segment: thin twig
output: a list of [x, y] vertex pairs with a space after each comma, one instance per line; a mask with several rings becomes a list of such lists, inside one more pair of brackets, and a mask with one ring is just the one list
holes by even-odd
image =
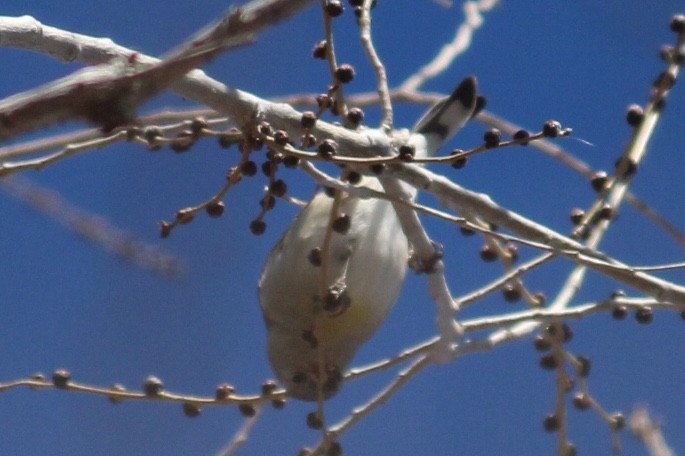
[[393, 126], [393, 110], [388, 83], [387, 73], [385, 67], [376, 51], [371, 35], [371, 18], [370, 9], [372, 0], [365, 0], [361, 16], [359, 19], [359, 24], [361, 35], [361, 42], [373, 67], [376, 74], [378, 95], [381, 102], [382, 112], [381, 123], [380, 128], [388, 132], [392, 130]]
[[254, 415], [246, 418], [241, 427], [237, 430], [229, 443], [217, 453], [217, 456], [231, 456], [249, 440], [249, 436], [254, 427], [263, 413], [264, 407], [264, 405], [256, 406]]
[[453, 64], [454, 59], [467, 50], [470, 46], [475, 30], [481, 27], [484, 22], [482, 14], [491, 10], [499, 3], [499, 0], [482, 0], [478, 1], [465, 1], [463, 8], [465, 17], [464, 21], [458, 28], [452, 41], [444, 46], [441, 50], [431, 61], [402, 83], [399, 90], [410, 92], [416, 91], [430, 79], [442, 73]]

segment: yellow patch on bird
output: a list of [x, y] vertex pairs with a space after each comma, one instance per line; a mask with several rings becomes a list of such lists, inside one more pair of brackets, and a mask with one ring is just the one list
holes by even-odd
[[351, 341], [357, 342], [361, 336], [364, 340], [368, 337], [369, 329], [369, 323], [377, 321], [374, 317], [374, 306], [370, 306], [353, 300], [348, 308], [341, 313], [336, 315], [323, 314], [317, 321], [316, 325], [319, 342], [325, 345], [332, 344], [339, 344]]

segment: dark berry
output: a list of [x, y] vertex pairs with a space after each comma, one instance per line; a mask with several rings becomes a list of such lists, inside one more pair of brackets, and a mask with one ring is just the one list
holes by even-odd
[[283, 180], [279, 179], [272, 182], [269, 186], [269, 192], [273, 195], [277, 197], [282, 197], [286, 194], [287, 190], [287, 184]]
[[627, 317], [628, 313], [627, 307], [623, 306], [614, 306], [612, 310], [612, 317], [617, 320], [623, 320]]
[[610, 204], [604, 204], [600, 209], [598, 213], [598, 218], [606, 220], [610, 220], [615, 217], [615, 211]]
[[312, 52], [312, 54], [313, 58], [318, 59], [326, 59], [327, 46], [327, 42], [325, 40], [318, 42], [315, 46]]
[[325, 10], [328, 15], [334, 18], [339, 16], [343, 14], [344, 10], [344, 6], [340, 0], [328, 0], [325, 6]]
[[635, 315], [636, 321], [641, 324], [648, 324], [652, 322], [653, 318], [653, 313], [652, 309], [648, 306], [643, 306], [636, 310]]
[[160, 235], [162, 238], [166, 238], [170, 236], [172, 230], [172, 226], [168, 223], [164, 221], [160, 222]]
[[194, 211], [190, 208], [183, 208], [185, 209], [178, 210], [176, 214], [176, 221], [180, 224], [186, 224], [191, 222], [194, 218]]
[[355, 185], [360, 183], [362, 179], [362, 175], [358, 172], [354, 171], [351, 171], [346, 174], [345, 179], [348, 182], [353, 185]]
[[320, 156], [326, 160], [331, 159], [335, 155], [337, 147], [337, 143], [330, 139], [325, 139], [317, 146], [317, 151]]
[[276, 132], [275, 130], [273, 137], [276, 144], [283, 146], [287, 144], [289, 140], [289, 137], [288, 133], [284, 130], [277, 130]]
[[654, 88], [661, 88], [665, 90], [668, 90], [672, 88], [676, 81], [676, 78], [674, 74], [668, 71], [664, 71], [657, 77], [653, 84]]
[[160, 127], [150, 126], [150, 127], [146, 127], [143, 132], [143, 135], [146, 141], [150, 143], [154, 143], [156, 138], [163, 136]]
[[580, 208], [575, 208], [571, 210], [570, 215], [570, 219], [573, 224], [576, 225], [580, 224], [585, 214], [584, 210]]
[[538, 291], [533, 295], [534, 299], [534, 303], [533, 305], [540, 307], [544, 305], [546, 303], [547, 299], [545, 293]]
[[201, 413], [201, 408], [199, 405], [188, 403], [184, 403], [183, 406], [183, 411], [186, 416], [191, 418], [198, 417]]
[[555, 432], [559, 429], [560, 425], [560, 424], [559, 420], [557, 416], [553, 414], [546, 416], [543, 422], [543, 424], [545, 431], [550, 432]]
[[351, 65], [347, 64], [343, 64], [336, 68], [335, 73], [336, 78], [340, 83], [345, 84], [349, 83], [354, 79], [355, 75], [355, 70]]
[[200, 135], [204, 129], [207, 129], [209, 125], [206, 119], [202, 117], [196, 117], [191, 121], [190, 125], [190, 129], [192, 133], [196, 136]]
[[263, 383], [261, 387], [262, 395], [269, 395], [276, 391], [277, 387], [277, 385], [275, 381], [271, 380], [268, 380]]
[[503, 289], [503, 294], [506, 301], [512, 303], [519, 301], [521, 298], [521, 293], [518, 288], [510, 284], [506, 284]]
[[353, 107], [348, 110], [347, 117], [348, 122], [354, 127], [359, 126], [363, 122], [364, 118], [364, 114], [363, 110], [357, 107]]
[[284, 166], [287, 168], [295, 168], [298, 166], [299, 162], [300, 159], [295, 156], [289, 155], [284, 157], [283, 162]]
[[462, 235], [467, 236], [471, 236], [475, 234], [476, 232], [472, 229], [464, 226], [460, 226], [460, 228], [459, 228]]
[[242, 175], [250, 177], [255, 175], [257, 172], [257, 166], [255, 162], [250, 160], [243, 162], [240, 166], [240, 171]]
[[485, 245], [480, 251], [480, 256], [483, 261], [488, 262], [492, 262], [497, 260], [498, 256], [497, 252], [488, 245]]
[[66, 388], [70, 381], [71, 376], [70, 372], [64, 369], [58, 369], [53, 372], [52, 378], [52, 382], [55, 387], [60, 388]]
[[527, 145], [530, 143], [526, 140], [530, 137], [530, 133], [526, 130], [521, 129], [514, 133], [513, 138], [514, 140], [521, 141], [521, 145]]
[[210, 217], [215, 218], [219, 217], [224, 214], [225, 208], [225, 204], [221, 201], [213, 201], [207, 205], [205, 210]]
[[501, 133], [497, 128], [492, 128], [484, 133], [484, 137], [483, 137], [486, 148], [492, 148], [496, 147], [500, 144], [501, 140]]
[[270, 160], [266, 160], [268, 161], [263, 162], [261, 166], [262, 173], [266, 176], [269, 177], [274, 173], [275, 174], [277, 168], [276, 163]]
[[644, 117], [644, 110], [640, 105], [634, 104], [629, 107], [626, 115], [626, 119], [629, 125], [635, 127], [640, 125]]
[[217, 387], [215, 394], [216, 399], [221, 401], [226, 400], [234, 393], [235, 389], [232, 385], [226, 384], [222, 384]]
[[464, 168], [467, 162], [467, 158], [465, 157], [459, 157], [452, 162], [451, 166], [455, 169], [460, 169]]
[[150, 397], [154, 397], [159, 395], [163, 390], [163, 385], [162, 381], [158, 378], [154, 376], [148, 376], [145, 381], [143, 386], [143, 390], [146, 396]]
[[306, 129], [310, 129], [313, 128], [317, 120], [317, 117], [315, 113], [311, 111], [307, 111], [302, 114], [301, 121], [301, 126]]
[[407, 145], [403, 145], [399, 147], [399, 156], [400, 160], [407, 162], [411, 161], [414, 159], [415, 153], [415, 149], [413, 146]]
[[322, 256], [320, 247], [316, 247], [311, 250], [310, 251], [307, 257], [309, 261], [313, 266], [317, 267], [321, 266], [322, 262]]
[[319, 94], [316, 98], [317, 106], [321, 109], [327, 109], [331, 107], [333, 103], [333, 102], [330, 96], [326, 94]]
[[591, 401], [588, 396], [582, 393], [577, 393], [574, 397], [572, 401], [575, 408], [582, 411], [587, 410], [591, 405]]
[[680, 34], [684, 34], [685, 32], [685, 15], [675, 15], [672, 19], [670, 25], [670, 29], [674, 32]]
[[266, 223], [263, 221], [258, 219], [254, 219], [250, 224], [250, 230], [253, 234], [258, 235], [260, 235], [264, 233], [266, 229]]
[[306, 418], [307, 426], [312, 429], [317, 430], [322, 429], [324, 423], [323, 422], [320, 415], [316, 412], [311, 412], [309, 413], [308, 413]]
[[349, 230], [351, 224], [351, 220], [349, 214], [342, 214], [333, 221], [331, 226], [333, 230], [337, 233], [342, 234], [346, 234]]
[[[124, 398], [114, 395], [112, 395], [108, 397], [109, 401], [114, 404], [118, 404], [124, 401]], [[111, 387], [111, 391], [116, 392], [124, 392], [127, 390], [126, 389], [123, 385], [119, 384], [115, 384]]]
[[608, 181], [608, 174], [604, 171], [598, 171], [593, 174], [590, 181], [593, 189], [598, 192], [601, 192], [605, 187]]
[[251, 417], [255, 416], [256, 412], [256, 411], [255, 407], [251, 404], [247, 403], [241, 403], [239, 406], [239, 410], [241, 414], [245, 417]]
[[347, 291], [336, 286], [330, 288], [324, 299], [323, 306], [323, 310], [334, 315], [338, 315], [345, 311], [351, 305], [351, 299]]
[[614, 291], [610, 294], [611, 299], [615, 299], [626, 296], [626, 292], [625, 291], [621, 289], [618, 289]]
[[192, 132], [188, 131], [184, 131], [179, 134], [169, 145], [169, 146], [174, 152], [179, 153], [185, 152], [189, 150], [195, 142], [196, 137]]
[[543, 127], [543, 136], [553, 138], [558, 137], [561, 132], [561, 125], [558, 121], [550, 120], [545, 123]]
[[336, 193], [336, 189], [335, 188], [326, 186], [325, 188], [324, 186], [324, 191], [325, 195], [331, 198], [335, 197]]
[[637, 172], [638, 168], [638, 163], [633, 159], [625, 156], [621, 156], [617, 161], [615, 165], [616, 167], [617, 175], [623, 178], [631, 177]]
[[273, 133], [273, 129], [269, 122], [263, 121], [259, 123], [257, 130], [260, 135], [271, 136]]
[[542, 368], [546, 370], [552, 370], [556, 368], [558, 364], [556, 356], [552, 354], [548, 355], [546, 355], [541, 357], [539, 363]]

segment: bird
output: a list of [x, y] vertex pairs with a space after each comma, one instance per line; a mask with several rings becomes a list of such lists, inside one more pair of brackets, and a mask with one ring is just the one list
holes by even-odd
[[[272, 369], [290, 397], [306, 401], [326, 400], [337, 394], [341, 386], [344, 374], [360, 347], [374, 335], [395, 305], [404, 282], [410, 257], [411, 247], [392, 204], [387, 200], [360, 197], [339, 191], [337, 196], [319, 190], [297, 216], [269, 254], [259, 281], [259, 300], [267, 331], [267, 354]], [[416, 157], [431, 156], [485, 105], [484, 98], [477, 95], [477, 78], [470, 76], [462, 80], [450, 95], [437, 102], [417, 123], [410, 133], [407, 144], [414, 149]], [[364, 175], [355, 185], [383, 191], [377, 175]]]

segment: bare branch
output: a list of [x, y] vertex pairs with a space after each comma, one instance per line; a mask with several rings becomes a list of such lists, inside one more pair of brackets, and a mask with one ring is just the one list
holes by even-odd
[[[118, 126], [134, 122], [136, 107], [159, 93], [192, 69], [205, 63], [224, 50], [250, 43], [258, 31], [277, 22], [307, 4], [305, 0], [274, 0], [270, 1], [256, 1], [242, 9], [233, 10], [224, 18], [163, 60], [147, 64], [139, 62], [137, 53], [129, 53], [125, 58], [110, 65], [83, 69], [71, 75], [33, 90], [12, 96], [0, 102], [0, 140], [9, 138], [70, 119], [82, 119], [101, 125], [104, 131], [109, 131]], [[4, 32], [0, 37], [0, 44], [14, 42], [11, 37], [7, 39]]]
[[453, 63], [454, 59], [464, 52], [469, 48], [475, 30], [481, 27], [483, 23], [482, 13], [489, 11], [499, 3], [499, 0], [481, 0], [477, 1], [465, 1], [463, 8], [465, 16], [465, 21], [458, 29], [452, 41], [444, 46], [431, 62], [427, 64], [401, 84], [400, 90], [410, 92], [417, 91], [428, 80], [438, 75], [443, 72]]

